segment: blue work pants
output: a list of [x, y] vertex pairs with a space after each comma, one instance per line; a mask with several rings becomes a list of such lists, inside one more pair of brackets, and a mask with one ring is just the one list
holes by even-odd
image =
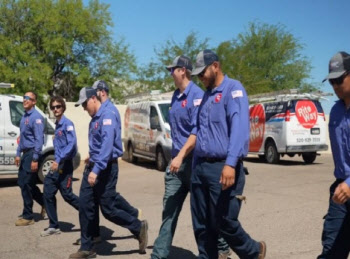
[[218, 258], [217, 242], [218, 234], [223, 237], [231, 248], [240, 258], [251, 259], [258, 258], [260, 248], [259, 243], [254, 240], [245, 232], [238, 219], [241, 204], [241, 200], [235, 196], [242, 195], [245, 183], [245, 175], [242, 162], [240, 161], [235, 168], [236, 172], [234, 185], [222, 192], [222, 185], [219, 183], [222, 170], [225, 164], [224, 161], [220, 162], [209, 162], [198, 159], [192, 177], [191, 192], [191, 208], [194, 231], [199, 253], [198, 258]]

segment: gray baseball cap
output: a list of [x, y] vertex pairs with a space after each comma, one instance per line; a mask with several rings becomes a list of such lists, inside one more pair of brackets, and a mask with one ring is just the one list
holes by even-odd
[[191, 60], [187, 57], [183, 55], [179, 56], [178, 56], [174, 59], [172, 64], [165, 67], [169, 72], [172, 68], [177, 67], [185, 67], [187, 70], [192, 71], [192, 64]]
[[219, 60], [218, 56], [211, 50], [207, 50], [200, 51], [196, 58], [196, 61], [195, 68], [191, 74], [192, 75], [197, 75], [201, 73], [206, 67], [210, 65], [214, 62]]
[[337, 53], [331, 58], [331, 60], [329, 62], [329, 73], [326, 78], [321, 82], [323, 82], [330, 79], [335, 79], [340, 77], [346, 72], [350, 71], [350, 55], [347, 53], [342, 51]]
[[76, 102], [75, 107], [77, 107], [93, 96], [97, 96], [97, 93], [95, 89], [89, 87], [85, 87], [81, 89], [79, 95], [79, 99], [77, 103]]
[[92, 86], [93, 89], [100, 90], [106, 90], [104, 91], [109, 92], [109, 88], [107, 84], [104, 80], [97, 80], [97, 82], [96, 80]]

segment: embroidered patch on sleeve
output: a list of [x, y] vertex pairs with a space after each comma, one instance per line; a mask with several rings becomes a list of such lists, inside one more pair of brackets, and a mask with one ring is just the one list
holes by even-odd
[[36, 124], [42, 124], [42, 120], [40, 119], [36, 119]]
[[71, 125], [67, 127], [67, 131], [73, 131], [74, 129], [75, 128]]
[[232, 96], [233, 99], [239, 97], [243, 97], [243, 93], [242, 90], [236, 90], [231, 92]]
[[104, 119], [103, 121], [103, 125], [112, 125], [112, 120], [110, 119]]
[[193, 104], [195, 106], [199, 106], [201, 103], [202, 99], [194, 99]]

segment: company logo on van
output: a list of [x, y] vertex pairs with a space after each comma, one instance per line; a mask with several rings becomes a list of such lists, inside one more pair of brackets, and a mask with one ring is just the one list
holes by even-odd
[[316, 124], [318, 116], [318, 112], [316, 107], [314, 103], [312, 101], [308, 100], [297, 101], [295, 108], [296, 116], [298, 120], [299, 123], [305, 128], [311, 128]]
[[260, 104], [253, 106], [250, 109], [250, 138], [249, 151], [254, 152], [256, 152], [260, 150], [262, 144], [264, 139], [265, 127], [265, 123], [266, 119], [265, 115], [264, 106]]

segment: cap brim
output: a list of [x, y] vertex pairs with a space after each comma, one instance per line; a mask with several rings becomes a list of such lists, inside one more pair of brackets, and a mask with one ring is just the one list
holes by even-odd
[[75, 103], [75, 107], [77, 107], [83, 103], [87, 100], [87, 98], [82, 100], [80, 98], [80, 101], [79, 99], [77, 103]]
[[205, 66], [201, 66], [203, 67], [198, 67], [197, 69], [197, 67], [192, 71], [191, 75], [195, 75], [194, 76], [199, 74], [207, 67]]
[[326, 82], [324, 81], [331, 79], [335, 79], [340, 77], [347, 71], [343, 70], [345, 71], [337, 72], [333, 72], [328, 75], [322, 82]]
[[166, 69], [169, 71], [172, 71], [170, 70], [176, 66], [170, 65], [165, 67], [167, 68]]

